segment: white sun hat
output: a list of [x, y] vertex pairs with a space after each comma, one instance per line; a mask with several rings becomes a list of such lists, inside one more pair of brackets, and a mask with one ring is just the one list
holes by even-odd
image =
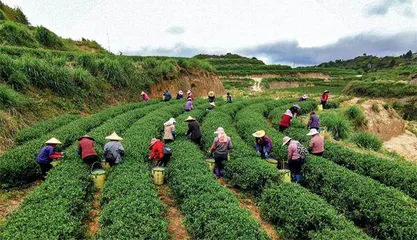
[[288, 108], [284, 114], [285, 115], [292, 117], [293, 117], [293, 114], [292, 113]]
[[252, 134], [254, 137], [259, 138], [264, 137], [266, 133], [265, 132], [264, 130], [260, 130]]
[[214, 102], [211, 102], [210, 105], [215, 107], [216, 106]]
[[224, 133], [224, 128], [220, 127], [218, 127], [216, 131], [215, 130], [214, 134]]
[[283, 138], [283, 142], [282, 146], [286, 145], [291, 139], [290, 137], [286, 136]]
[[311, 129], [310, 129], [309, 133], [307, 133], [308, 136], [312, 136], [320, 133], [316, 130], [318, 129], [313, 128]]
[[105, 138], [105, 139], [110, 140], [120, 141], [124, 139], [119, 136], [114, 132], [112, 134], [106, 137]]
[[45, 142], [45, 144], [62, 144], [59, 140], [54, 137]]

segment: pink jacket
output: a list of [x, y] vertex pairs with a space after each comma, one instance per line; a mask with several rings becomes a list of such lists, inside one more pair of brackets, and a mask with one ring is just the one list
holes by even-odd
[[289, 145], [288, 148], [288, 159], [289, 161], [294, 160], [300, 159], [301, 156], [300, 155], [298, 152], [297, 146], [299, 142], [294, 140], [291, 140]]

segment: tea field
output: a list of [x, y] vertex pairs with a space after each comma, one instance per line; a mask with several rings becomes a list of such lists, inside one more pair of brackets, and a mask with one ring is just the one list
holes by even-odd
[[[229, 105], [219, 98], [215, 110], [207, 111], [208, 103], [206, 99], [196, 99], [194, 111], [183, 113], [184, 101], [133, 103], [120, 105], [86, 117], [65, 116], [42, 122], [17, 134], [18, 145], [0, 156], [0, 182], [3, 192], [22, 187], [39, 179], [40, 171], [33, 158], [42, 146], [44, 141], [53, 136], [61, 140], [65, 156], [58, 165], [51, 170], [46, 180], [30, 192], [18, 209], [9, 214], [0, 225], [0, 239], [256, 239], [346, 239], [417, 239], [417, 217], [417, 167], [413, 164], [378, 154], [370, 150], [360, 150], [333, 139], [338, 135], [330, 121], [325, 121], [329, 137], [326, 142], [326, 151], [323, 157], [309, 156], [303, 168], [303, 178], [301, 184], [282, 182], [276, 167], [261, 159], [254, 150], [252, 133], [260, 129], [264, 129], [274, 142], [273, 157], [280, 160], [286, 159], [286, 149], [280, 145], [285, 134], [308, 145], [304, 116], [317, 109], [317, 101], [297, 102], [301, 107], [301, 114], [284, 134], [276, 129], [283, 112], [295, 103], [295, 99], [239, 98]], [[95, 189], [89, 175], [90, 171], [76, 153], [78, 137], [87, 133], [96, 139], [96, 149], [100, 156], [105, 142], [104, 137], [114, 131], [122, 136], [126, 153], [124, 161], [107, 172], [107, 179], [102, 190]], [[151, 137], [161, 137], [162, 125], [171, 117], [176, 117], [178, 138], [170, 145], [174, 153], [167, 167], [166, 182], [162, 187], [153, 184], [150, 163], [144, 160], [149, 152], [148, 147]], [[205, 161], [208, 149], [214, 137], [213, 133], [221, 125], [232, 139], [231, 159], [226, 163], [226, 177], [218, 181]], [[203, 135], [203, 147], [199, 147], [184, 137], [188, 126], [184, 120], [189, 114], [200, 122]], [[318, 113], [323, 120], [330, 116], [344, 114], [337, 108], [331, 108]], [[160, 197], [169, 191], [170, 204]], [[186, 233], [177, 233], [182, 226]], [[242, 202], [250, 198], [253, 203]], [[353, 127], [353, 119], [349, 124]]]

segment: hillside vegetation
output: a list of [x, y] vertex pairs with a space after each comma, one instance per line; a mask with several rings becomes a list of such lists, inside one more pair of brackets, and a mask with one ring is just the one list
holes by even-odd
[[138, 101], [142, 90], [147, 90], [151, 85], [163, 80], [176, 79], [194, 72], [215, 71], [207, 61], [196, 59], [157, 57], [116, 56], [103, 49], [97, 42], [84, 39], [77, 41], [61, 38], [43, 26], [32, 27], [20, 8], [11, 8], [0, 2], [0, 114], [0, 121], [4, 127], [0, 129], [1, 148], [12, 144], [11, 140], [18, 129], [31, 124], [41, 119], [46, 119], [63, 113], [84, 112], [90, 113], [102, 108], [119, 102]]

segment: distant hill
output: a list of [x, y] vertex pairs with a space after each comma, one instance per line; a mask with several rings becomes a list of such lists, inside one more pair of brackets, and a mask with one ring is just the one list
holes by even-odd
[[254, 57], [250, 58], [230, 53], [223, 55], [216, 55], [200, 54], [193, 57], [193, 58], [202, 59], [209, 61], [216, 69], [218, 74], [226, 76], [238, 76], [261, 75], [270, 74], [275, 75], [294, 76], [300, 73], [304, 74], [315, 73], [322, 73], [330, 76], [334, 76], [353, 75], [358, 74], [358, 72], [350, 69], [346, 70], [338, 68], [305, 67], [291, 68], [292, 67], [287, 65], [273, 64], [267, 65], [262, 61]]
[[386, 69], [392, 69], [404, 65], [417, 65], [417, 55], [410, 50], [406, 53], [400, 56], [395, 57], [393, 56], [378, 57], [376, 56], [364, 54], [363, 56], [359, 56], [353, 59], [345, 60], [337, 60], [323, 63], [318, 66], [326, 68], [328, 67], [335, 68], [340, 68], [349, 69], [362, 70], [366, 72], [370, 72], [375, 71]]
[[40, 49], [49, 49], [65, 51], [90, 52], [93, 53], [109, 53], [103, 48], [97, 42], [83, 38], [80, 40], [65, 39], [58, 36], [48, 29], [42, 26], [31, 26], [27, 18], [19, 7], [13, 8], [10, 7], [0, 1], [0, 45], [4, 45], [24, 47]]

